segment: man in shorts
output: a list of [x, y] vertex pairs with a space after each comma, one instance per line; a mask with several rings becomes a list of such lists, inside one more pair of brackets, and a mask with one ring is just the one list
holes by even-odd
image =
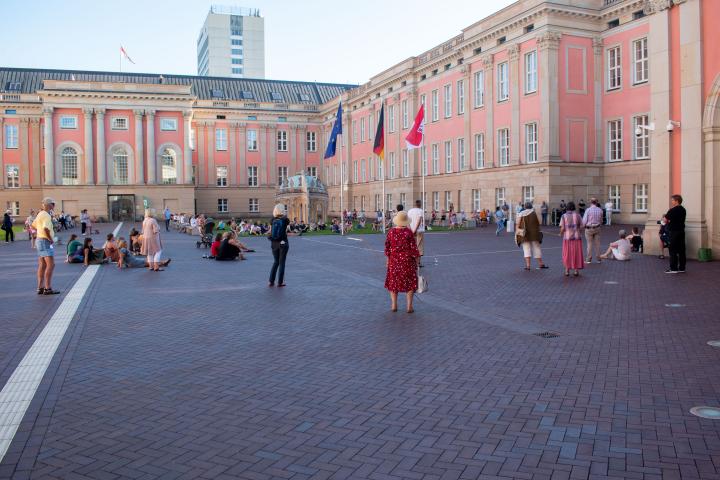
[[54, 233], [52, 219], [52, 213], [55, 203], [52, 198], [45, 198], [42, 202], [42, 206], [40, 211], [32, 224], [32, 228], [37, 232], [36, 247], [38, 253], [37, 292], [40, 295], [53, 295], [61, 293], [53, 289], [51, 285], [54, 268]]

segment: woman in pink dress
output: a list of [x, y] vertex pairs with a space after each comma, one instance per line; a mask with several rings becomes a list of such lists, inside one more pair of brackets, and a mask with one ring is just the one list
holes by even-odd
[[584, 268], [582, 237], [582, 217], [575, 211], [576, 207], [574, 202], [568, 202], [567, 207], [567, 212], [561, 217], [560, 226], [560, 232], [563, 238], [562, 251], [562, 259], [564, 266], [564, 275], [569, 276], [570, 270], [574, 270], [573, 275], [577, 277], [580, 269]]
[[407, 304], [407, 313], [413, 313], [413, 294], [417, 287], [417, 271], [420, 255], [412, 231], [408, 228], [409, 220], [406, 212], [400, 211], [393, 219], [394, 227], [388, 231], [385, 243], [385, 250], [387, 271], [385, 283], [385, 288], [390, 292], [391, 302], [391, 311], [396, 312], [397, 306], [398, 292], [406, 292]]
[[147, 262], [148, 266], [151, 271], [163, 271], [160, 267], [162, 250], [162, 243], [160, 237], [160, 229], [158, 223], [154, 217], [155, 213], [155, 209], [146, 209], [145, 216], [142, 226], [142, 239], [141, 254], [147, 256]]

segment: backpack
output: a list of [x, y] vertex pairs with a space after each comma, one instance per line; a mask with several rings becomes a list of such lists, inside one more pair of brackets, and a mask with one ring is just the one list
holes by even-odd
[[282, 218], [273, 219], [269, 240], [274, 241], [281, 241], [283, 234], [283, 229], [284, 223]]

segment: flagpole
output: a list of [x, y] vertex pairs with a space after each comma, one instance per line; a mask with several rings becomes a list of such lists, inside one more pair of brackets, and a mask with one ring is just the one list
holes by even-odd
[[119, 72], [122, 73], [122, 47], [121, 45], [121, 49], [119, 53]]
[[[386, 167], [385, 161], [385, 157], [387, 152], [387, 143], [386, 141], [387, 137], [386, 133], [387, 129], [383, 118], [383, 156], [381, 157], [382, 167], [382, 193], [383, 215], [383, 233], [386, 234], [386, 216], [387, 204], [385, 184], [385, 180], [387, 172]], [[385, 99], [383, 99], [381, 103], [381, 112], [383, 112], [383, 117], [387, 116], [384, 113], [384, 108]]]
[[344, 216], [343, 201], [345, 180], [344, 177], [343, 147], [343, 134], [340, 134], [340, 154], [339, 158], [340, 164], [340, 174], [341, 178], [340, 191], [340, 203], [341, 225], [341, 236], [344, 236], [344, 222], [345, 218]]

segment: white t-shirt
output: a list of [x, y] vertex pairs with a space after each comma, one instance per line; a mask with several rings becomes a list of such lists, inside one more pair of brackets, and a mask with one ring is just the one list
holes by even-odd
[[417, 207], [410, 209], [407, 213], [410, 222], [409, 225], [412, 231], [415, 225], [418, 225], [417, 230], [416, 228], [415, 233], [424, 233], [425, 230], [424, 225], [424, 213], [422, 209]]
[[613, 208], [613, 202], [609, 201], [605, 204], [605, 209], [608, 210], [612, 210]]
[[631, 243], [626, 239], [620, 239], [614, 242], [617, 246], [616, 248], [613, 248], [613, 254], [616, 259], [622, 261], [631, 259]]

